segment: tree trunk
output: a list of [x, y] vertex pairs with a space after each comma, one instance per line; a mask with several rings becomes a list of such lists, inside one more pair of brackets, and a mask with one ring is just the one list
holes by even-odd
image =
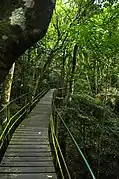
[[[2, 108], [8, 104], [10, 100], [11, 90], [13, 80], [13, 76], [15, 67], [15, 62], [12, 66], [12, 67], [9, 72], [8, 76], [7, 76], [3, 86], [3, 92], [1, 98], [1, 108]], [[1, 116], [0, 125], [2, 125], [2, 123], [5, 123], [7, 119], [6, 112], [6, 110], [1, 113], [3, 114], [0, 114]]]
[[72, 68], [70, 80], [69, 85], [69, 90], [70, 96], [73, 92], [74, 88], [74, 74], [76, 66], [76, 56], [78, 47], [77, 44], [74, 46], [73, 57], [72, 64]]
[[46, 34], [48, 27], [50, 21], [52, 16], [53, 10], [55, 6], [55, 0], [13, 0], [11, 4], [11, 0], [5, 1], [7, 0], [3, 0], [1, 1], [0, 2], [0, 75], [0, 83], [2, 83], [16, 59], [20, 56], [29, 48], [36, 42], [39, 40]]

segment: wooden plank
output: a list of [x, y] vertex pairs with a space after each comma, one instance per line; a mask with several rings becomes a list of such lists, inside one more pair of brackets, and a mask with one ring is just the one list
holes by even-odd
[[48, 136], [48, 132], [40, 131], [41, 130], [37, 131], [30, 131], [32, 132], [28, 131], [19, 131], [14, 133], [13, 137], [16, 136], [32, 136], [33, 135], [41, 137], [39, 136], [44, 135]]
[[[33, 125], [31, 124], [27, 125], [29, 124], [25, 124], [24, 127], [34, 127], [32, 128], [37, 127], [39, 127], [37, 126], [41, 127], [41, 123], [40, 125], [34, 124]], [[43, 128], [47, 128], [48, 130], [49, 124], [42, 124]]]
[[39, 111], [37, 110], [32, 111], [27, 118], [28, 119], [29, 118], [33, 115], [35, 115], [41, 117], [46, 115], [50, 115], [48, 114], [52, 111], [51, 110], [47, 105], [45, 106], [43, 107], [45, 108], [41, 108], [39, 107], [40, 110]]
[[[33, 118], [35, 122], [46, 121], [47, 123], [49, 116], [49, 114], [46, 115], [45, 113], [43, 116], [39, 115], [35, 115], [34, 113], [34, 116], [31, 116], [22, 122], [21, 125], [22, 125], [26, 122], [32, 122]], [[46, 108], [46, 110], [47, 110], [47, 109]]]
[[21, 135], [22, 134], [26, 135], [25, 134], [30, 135], [34, 134], [32, 135], [37, 134], [38, 136], [41, 135], [47, 135], [48, 137], [48, 131], [46, 130], [31, 130], [33, 131], [28, 130], [24, 130], [22, 131], [21, 129], [20, 131], [16, 131], [13, 136], [17, 136], [15, 135], [20, 134]]
[[33, 153], [46, 152], [50, 152], [51, 150], [51, 149], [47, 147], [48, 148], [9, 148], [6, 150], [10, 152], [13, 153], [11, 152], [16, 153], [20, 153], [18, 152], [23, 153], [29, 152], [27, 153], [31, 153], [35, 152]]
[[[31, 112], [36, 111], [40, 112], [39, 109], [40, 108], [41, 108], [43, 112], [43, 108], [45, 112], [48, 112], [44, 109], [48, 108], [50, 111], [51, 106], [49, 104], [45, 104], [41, 103], [43, 104], [39, 103], [38, 102], [38, 106], [37, 104], [36, 107], [30, 112], [33, 113]], [[44, 99], [44, 101], [45, 101], [45, 100]]]
[[31, 125], [35, 126], [34, 125], [42, 126], [40, 125], [45, 124], [47, 125], [49, 122], [50, 121], [46, 121], [42, 120], [44, 121], [36, 121], [32, 122], [34, 121], [30, 122], [28, 121], [27, 123], [27, 121], [22, 124], [24, 125], [31, 126]]
[[40, 131], [43, 132], [41, 131], [48, 132], [48, 129], [46, 128], [40, 129], [42, 128], [36, 127], [38, 128], [28, 127], [23, 127], [25, 128], [21, 128], [16, 131], [16, 132], [25, 131], [31, 131], [31, 132], [36, 131]]
[[14, 166], [19, 167], [24, 167], [28, 166], [29, 167], [33, 167], [31, 166], [35, 167], [37, 166], [38, 167], [50, 167], [48, 166], [53, 167], [53, 162], [51, 161], [41, 161], [35, 162], [37, 161], [33, 162], [3, 162], [0, 164], [0, 168], [1, 166], [8, 167], [16, 167]]
[[32, 140], [33, 138], [33, 141], [48, 141], [48, 135], [17, 135], [13, 137], [11, 141], [17, 140], [15, 141], [24, 140]]
[[31, 136], [29, 136], [25, 138], [15, 137], [15, 138], [11, 140], [10, 144], [14, 142], [19, 142], [17, 143], [22, 142], [26, 142], [24, 141], [29, 142], [31, 142], [32, 145], [32, 142], [42, 142], [40, 143], [45, 142], [46, 142], [47, 144], [48, 140], [47, 138], [42, 138]]
[[8, 149], [9, 148], [16, 148], [20, 150], [21, 149], [26, 149], [24, 148], [33, 149], [36, 148], [34, 149], [45, 148], [50, 148], [50, 145], [46, 144], [41, 144], [43, 145], [39, 144], [41, 145], [9, 145]]
[[33, 128], [37, 126], [38, 128], [38, 126], [41, 127], [39, 126], [47, 127], [48, 130], [49, 123], [44, 121], [43, 122], [39, 122], [27, 123], [24, 124], [24, 127], [28, 126]]
[[49, 178], [53, 179], [57, 179], [56, 174], [54, 173], [45, 173], [31, 174], [33, 173], [28, 174], [24, 174], [20, 173], [21, 174], [15, 173], [11, 174], [7, 174], [3, 173], [5, 174], [0, 174], [0, 179], [49, 179]]
[[16, 129], [20, 130], [18, 129], [23, 130], [25, 129], [26, 131], [27, 129], [32, 130], [32, 129], [35, 130], [35, 129], [46, 130], [46, 127], [38, 126], [35, 127], [31, 126], [25, 126], [24, 128], [24, 125], [21, 126]]
[[27, 140], [29, 141], [25, 140], [14, 141], [16, 140], [13, 141], [9, 144], [12, 145], [47, 145], [45, 144], [49, 145], [49, 144], [48, 140], [46, 143], [46, 141], [42, 141], [38, 140], [40, 141], [36, 140], [38, 141], [30, 140], [31, 141]]
[[[34, 113], [31, 115], [30, 113], [30, 115], [26, 120], [22, 121], [21, 125], [22, 124], [25, 122], [30, 121], [28, 122], [32, 121], [33, 117], [35, 121], [48, 121], [48, 117], [50, 116], [49, 112], [47, 113], [43, 113], [42, 115], [39, 113]], [[48, 108], [44, 109], [47, 110], [47, 109]]]
[[49, 130], [45, 127], [40, 128], [42, 127], [40, 126], [35, 126], [37, 127], [29, 126], [24, 126], [26, 127], [22, 126], [17, 130], [21, 129], [19, 130], [36, 130], [34, 129], [38, 130], [42, 130], [46, 131]]
[[41, 141], [41, 142], [44, 141], [48, 141], [48, 137], [44, 136], [46, 135], [42, 136], [44, 135], [39, 136], [33, 135], [27, 135], [21, 136], [23, 135], [16, 135], [18, 136], [14, 136], [14, 138], [10, 141], [14, 141], [27, 140], [25, 141], [30, 140], [28, 141], [32, 140], [31, 141], [33, 140], [34, 142]]
[[[39, 126], [36, 124], [31, 125], [25, 124], [27, 125], [23, 125], [24, 128], [29, 127], [35, 128], [36, 127], [40, 127], [42, 126], [40, 124]], [[45, 128], [49, 129], [47, 128], [48, 126], [46, 124], [46, 126], [43, 125], [42, 127]]]
[[6, 150], [5, 157], [8, 156], [6, 157], [12, 156], [25, 157], [31, 157], [29, 156], [38, 157], [42, 156], [40, 157], [45, 156], [51, 156], [52, 155], [51, 152], [46, 152], [48, 151], [43, 152], [33, 153], [28, 152], [30, 153], [20, 153], [20, 151], [16, 153], [15, 152], [11, 152], [7, 151]]
[[46, 135], [42, 136], [44, 135], [17, 135], [13, 136], [14, 137], [10, 140], [12, 141], [13, 140], [18, 140], [16, 141], [21, 140], [25, 139], [24, 140], [26, 139], [27, 140], [30, 139], [28, 140], [32, 139], [37, 140], [35, 141], [39, 140], [43, 141], [41, 140], [47, 141], [48, 139], [48, 135], [44, 136]]
[[46, 135], [46, 137], [42, 137], [41, 133], [42, 134], [41, 132], [40, 134], [34, 135], [26, 135], [28, 134], [24, 135], [26, 134], [21, 135], [23, 134], [19, 135], [15, 135], [12, 137], [13, 139], [17, 138], [21, 139], [19, 138], [23, 139], [27, 138], [25, 139], [30, 138], [43, 139], [44, 138], [44, 140], [48, 139], [48, 135]]
[[38, 134], [40, 133], [38, 132], [39, 133], [34, 134], [36, 133], [32, 134], [25, 134], [23, 133], [14, 135], [13, 138], [17, 137], [24, 138], [29, 137], [40, 138], [38, 139], [42, 138], [43, 140], [43, 138], [47, 139], [48, 138], [48, 134], [44, 135], [46, 134], [43, 135], [43, 133]]
[[[38, 145], [36, 144], [41, 145], [39, 144], [43, 145], [46, 144], [46, 141], [39, 141], [33, 142], [35, 141], [28, 141], [30, 140], [26, 141], [21, 141], [23, 140], [19, 141], [14, 141], [10, 142], [10, 145]], [[48, 141], [47, 143], [49, 143]]]
[[[43, 111], [42, 112], [38, 112], [32, 113], [30, 114], [30, 118], [33, 117], [37, 116], [37, 118], [39, 114], [40, 116], [42, 114], [47, 116], [48, 117], [49, 117], [48, 112], [48, 110], [47, 112]], [[46, 107], [45, 110], [47, 110], [47, 109]], [[49, 110], [49, 112], [50, 112], [50, 111]]]
[[23, 127], [19, 128], [17, 128], [16, 132], [25, 131], [32, 131], [30, 132], [35, 131], [45, 131], [45, 132], [49, 130], [47, 129], [46, 131], [46, 128], [44, 128], [36, 127], [37, 128], [29, 127], [21, 128]]
[[15, 132], [14, 134], [20, 132], [30, 132], [30, 130], [32, 134], [34, 131], [48, 134], [48, 129], [46, 128], [42, 130], [43, 129], [37, 129], [33, 128], [35, 129], [31, 128], [32, 129], [27, 128], [29, 129], [21, 129]]
[[30, 167], [25, 166], [27, 167], [7, 167], [1, 166], [0, 169], [0, 173], [44, 173], [51, 172], [55, 172], [54, 167], [34, 167], [36, 166], [32, 167], [34, 166]]
[[[33, 122], [33, 118], [34, 120], [34, 122], [42, 122], [40, 123], [44, 122], [48, 122], [49, 115], [45, 115], [42, 119], [40, 118], [38, 118], [38, 116], [33, 115], [35, 116], [31, 116], [31, 118], [23, 121], [22, 125], [26, 124], [28, 121], [28, 123]], [[47, 109], [46, 108], [46, 110], [47, 110]]]
[[[45, 121], [41, 122], [33, 122], [29, 123], [31, 122], [28, 123], [28, 122], [24, 124], [24, 128], [29, 127], [29, 128], [32, 127], [33, 128], [37, 127], [41, 128], [41, 126], [45, 128], [45, 130], [47, 125], [48, 127], [49, 123], [50, 122], [46, 122]], [[44, 126], [45, 124], [46, 126]], [[47, 129], [48, 129], [48, 128], [47, 127]]]
[[49, 142], [48, 138], [39, 137], [33, 136], [26, 136], [25, 138], [20, 136], [16, 136], [18, 137], [14, 137], [10, 142], [11, 145], [13, 142], [18, 142], [19, 145], [19, 142], [25, 142], [25, 140], [27, 145], [27, 142], [31, 142], [31, 145], [33, 141], [33, 143], [36, 142], [34, 143], [38, 142], [38, 145], [40, 141], [42, 145], [42, 143], [44, 143], [48, 144]]
[[52, 161], [52, 157], [50, 156], [42, 156], [38, 157], [40, 156], [36, 157], [35, 156], [23, 157], [17, 157], [19, 156], [7, 157], [6, 156], [4, 157], [3, 158], [2, 162], [36, 162], [41, 161], [39, 162], [44, 161], [50, 161], [48, 160]]

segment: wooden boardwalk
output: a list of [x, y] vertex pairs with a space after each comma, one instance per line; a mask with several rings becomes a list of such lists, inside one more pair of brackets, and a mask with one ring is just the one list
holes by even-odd
[[49, 120], [51, 109], [53, 90], [50, 90], [41, 100], [31, 112], [29, 116], [24, 120], [16, 130], [14, 134], [6, 151], [2, 161], [0, 165], [0, 179], [46, 179], [50, 178], [55, 179], [57, 178], [56, 175], [54, 167], [53, 162], [51, 151], [48, 138], [48, 132]]

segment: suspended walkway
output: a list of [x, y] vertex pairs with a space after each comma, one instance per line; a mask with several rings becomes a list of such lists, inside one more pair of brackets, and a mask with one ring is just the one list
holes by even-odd
[[55, 172], [51, 151], [49, 143], [48, 134], [49, 119], [50, 117], [52, 100], [53, 90], [50, 90], [41, 100], [35, 107], [28, 116], [19, 126], [14, 133], [6, 151], [2, 160], [0, 167], [0, 179], [14, 179], [12, 178], [24, 179], [28, 178], [29, 179], [37, 179], [37, 178], [41, 179], [45, 179], [50, 178], [55, 179], [57, 178]]
[[[6, 106], [0, 111], [0, 113], [6, 114], [6, 120], [7, 118], [6, 124], [3, 128], [3, 131], [0, 137], [0, 179], [46, 179], [50, 178], [55, 179], [73, 179], [70, 173], [62, 150], [60, 144], [58, 135], [60, 128], [57, 126], [61, 126], [59, 124], [63, 125], [65, 131], [72, 141], [83, 160], [86, 167], [89, 172], [92, 179], [96, 179], [96, 178], [87, 160], [76, 141], [64, 120], [61, 116], [56, 106], [56, 98], [54, 90], [49, 90], [47, 89], [38, 94], [31, 102], [28, 97], [28, 94], [25, 94], [13, 100]], [[14, 114], [12, 114], [11, 107], [13, 102], [17, 103], [17, 100], [22, 100], [23, 106]]]

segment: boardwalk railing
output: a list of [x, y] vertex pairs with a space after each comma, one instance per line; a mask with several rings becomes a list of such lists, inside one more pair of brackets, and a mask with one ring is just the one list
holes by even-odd
[[[61, 149], [59, 140], [57, 139], [59, 138], [58, 135], [58, 126], [59, 122], [60, 124], [62, 123], [67, 133], [71, 139], [76, 148], [83, 160], [89, 172], [91, 177], [93, 178], [91, 179], [96, 179], [96, 178], [86, 158], [80, 148], [74, 137], [71, 132], [64, 120], [58, 111], [58, 110], [54, 104], [53, 102], [53, 111], [51, 115], [50, 122], [51, 139], [51, 145], [53, 149], [55, 157], [54, 156], [55, 160], [55, 164], [59, 166], [58, 167], [60, 174], [59, 178], [66, 179], [71, 179], [71, 177], [68, 167], [66, 163], [65, 158], [63, 155], [62, 149]], [[57, 166], [56, 167], [57, 169]]]
[[[67, 175], [69, 179], [71, 179], [71, 176], [69, 171], [68, 168], [67, 164], [64, 157], [61, 149], [60, 146], [58, 139], [57, 133], [56, 132], [54, 123], [53, 118], [53, 117], [51, 114], [50, 121], [50, 125], [51, 137], [50, 135], [51, 144], [52, 144], [55, 155], [54, 158], [55, 156], [55, 167], [58, 168], [59, 168], [60, 173], [59, 174], [57, 173], [59, 176], [59, 178], [65, 179], [66, 178], [66, 174]], [[64, 166], [65, 167], [62, 167], [61, 160], [62, 159]], [[57, 166], [58, 163], [58, 167]]]
[[[1, 113], [5, 112], [4, 113], [6, 118], [6, 122], [5, 122], [6, 124], [3, 129], [2, 133], [0, 137], [0, 162], [8, 145], [13, 133], [17, 127], [21, 122], [23, 119], [31, 110], [40, 99], [46, 94], [49, 89], [46, 89], [42, 91], [32, 100], [32, 102], [28, 100], [28, 94], [30, 93], [27, 93], [9, 102], [10, 103], [6, 105], [0, 112]], [[19, 101], [17, 100], [21, 100], [25, 101], [24, 104], [24, 106], [19, 109], [12, 117], [11, 113], [11, 109], [10, 109], [12, 104], [15, 102]]]

